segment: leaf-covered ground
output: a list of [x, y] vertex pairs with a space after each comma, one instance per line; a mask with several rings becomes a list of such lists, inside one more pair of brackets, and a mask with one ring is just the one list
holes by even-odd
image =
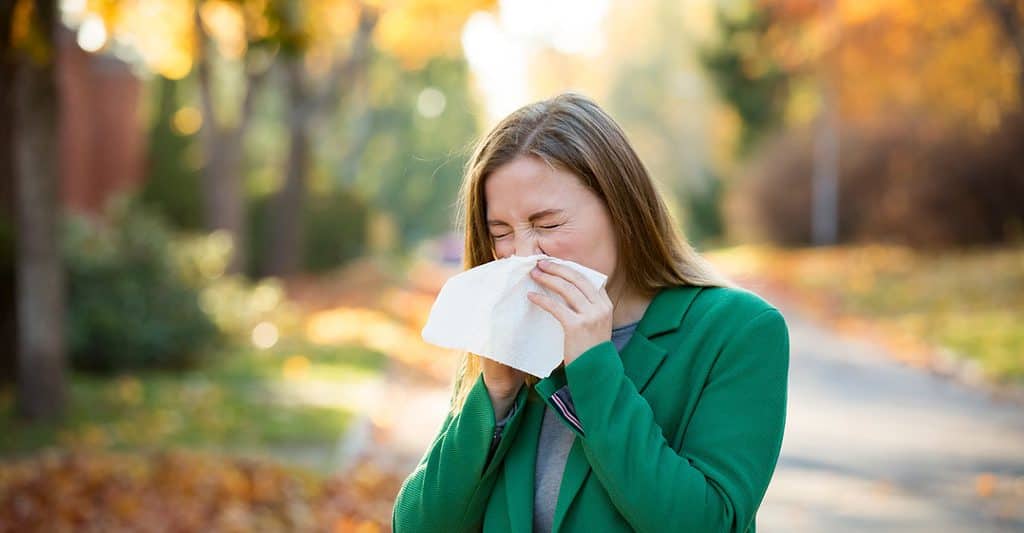
[[383, 532], [390, 510], [386, 504], [373, 506], [371, 502], [386, 502], [388, 495], [396, 493], [399, 481], [368, 467], [356, 468], [345, 477], [323, 477], [306, 470], [282, 466], [278, 463], [179, 450], [145, 454], [97, 452], [47, 452], [0, 467], [0, 533], [25, 532], [215, 531], [226, 532], [277, 531]]
[[[438, 289], [450, 272], [425, 266], [406, 271], [368, 259], [331, 275], [288, 280], [289, 299], [304, 310], [300, 332], [265, 349], [248, 348], [219, 357], [211, 367], [183, 374], [148, 373], [105, 377], [72, 376], [72, 399], [68, 416], [60, 423], [26, 424], [14, 418], [12, 391], [0, 392], [0, 533], [18, 531], [322, 531], [369, 532], [389, 530], [393, 500], [421, 449], [397, 453], [393, 429], [420, 428], [396, 417], [419, 415], [383, 399], [407, 391], [403, 383], [383, 392], [375, 386], [393, 372], [446, 396], [454, 367], [453, 353], [424, 344], [418, 335]], [[349, 447], [349, 458], [339, 465], [338, 450]]]

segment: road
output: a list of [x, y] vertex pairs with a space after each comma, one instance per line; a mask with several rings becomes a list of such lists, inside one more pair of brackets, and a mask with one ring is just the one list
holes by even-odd
[[790, 329], [791, 345], [790, 387], [786, 431], [780, 463], [758, 515], [758, 532], [920, 531], [940, 532], [1024, 531], [1024, 405], [1014, 401], [995, 399], [981, 390], [895, 362], [880, 347], [840, 336], [783, 308]]

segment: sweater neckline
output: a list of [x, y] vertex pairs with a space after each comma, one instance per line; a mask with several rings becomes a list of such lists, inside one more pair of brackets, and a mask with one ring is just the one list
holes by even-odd
[[612, 329], [613, 332], [618, 331], [622, 331], [636, 326], [639, 322], [639, 320], [638, 320], [631, 323], [620, 326]]

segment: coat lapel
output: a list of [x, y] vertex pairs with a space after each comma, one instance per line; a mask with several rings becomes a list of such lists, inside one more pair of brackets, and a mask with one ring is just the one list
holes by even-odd
[[[688, 308], [701, 287], [695, 286], [678, 286], [660, 289], [647, 308], [631, 338], [620, 352], [625, 374], [641, 393], [666, 356], [668, 350], [657, 342], [656, 336], [678, 329]], [[527, 444], [511, 448], [505, 460], [510, 517], [513, 532], [530, 532], [532, 526], [536, 455], [543, 412], [546, 405], [540, 397], [531, 394], [523, 425], [518, 438], [526, 438]], [[567, 459], [553, 518], [553, 533], [558, 532], [569, 508], [592, 470], [583, 450], [581, 440], [575, 438]], [[534, 388], [548, 395], [565, 383], [564, 366], [556, 372], [537, 383]]]
[[505, 456], [504, 465], [506, 481], [506, 492], [510, 514], [511, 532], [528, 533], [532, 531], [532, 523], [534, 512], [534, 500], [536, 457], [545, 404], [532, 392], [527, 395], [527, 401], [522, 415], [524, 419], [520, 427], [517, 438], [524, 441], [517, 446], [512, 446]]

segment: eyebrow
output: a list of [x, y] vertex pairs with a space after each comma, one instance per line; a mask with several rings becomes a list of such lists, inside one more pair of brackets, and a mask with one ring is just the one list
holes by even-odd
[[[565, 211], [562, 209], [555, 209], [551, 208], [536, 212], [528, 217], [531, 222], [536, 219], [553, 214], [559, 214]], [[495, 219], [488, 219], [488, 225], [493, 225], [506, 224], [505, 222]]]

